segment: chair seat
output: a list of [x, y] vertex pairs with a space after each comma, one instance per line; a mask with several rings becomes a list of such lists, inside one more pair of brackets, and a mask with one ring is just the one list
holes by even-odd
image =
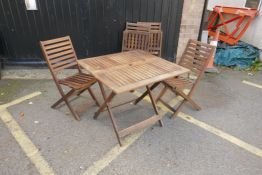
[[76, 74], [72, 76], [68, 77], [64, 79], [59, 80], [59, 84], [61, 84], [67, 86], [76, 90], [83, 89], [84, 89], [90, 86], [90, 85], [95, 83], [96, 81], [95, 77], [94, 77], [91, 75], [83, 73], [80, 73]]
[[183, 89], [187, 87], [191, 87], [193, 85], [193, 81], [188, 78], [183, 77], [179, 76], [177, 77], [173, 77], [175, 78], [168, 79], [164, 81], [165, 83], [173, 88]]

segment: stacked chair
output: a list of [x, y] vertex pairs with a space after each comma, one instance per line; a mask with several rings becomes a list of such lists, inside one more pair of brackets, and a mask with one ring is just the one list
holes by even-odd
[[152, 54], [157, 56], [161, 56], [162, 40], [163, 33], [161, 29], [161, 23], [153, 22], [143, 22], [131, 23], [127, 22], [126, 25], [126, 29], [123, 33], [122, 50], [123, 51], [127, 51], [134, 50], [138, 49], [146, 51]]

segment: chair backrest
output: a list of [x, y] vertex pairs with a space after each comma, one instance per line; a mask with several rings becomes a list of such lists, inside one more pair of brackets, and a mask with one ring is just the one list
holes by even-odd
[[197, 79], [201, 77], [201, 76], [204, 72], [211, 57], [213, 57], [215, 52], [215, 47], [208, 44], [203, 43], [195, 40], [190, 39], [187, 44], [186, 48], [178, 64], [191, 70], [197, 77]]
[[[161, 23], [157, 22], [141, 22], [133, 23], [127, 22], [126, 24], [126, 28], [125, 32], [124, 32], [123, 40], [124, 41], [125, 33], [126, 32], [128, 32], [132, 31], [132, 34], [135, 34], [135, 32], [148, 32], [149, 34], [148, 40], [147, 41], [148, 43], [146, 47], [147, 47], [147, 49], [143, 49], [154, 55], [159, 56], [161, 56], [162, 44], [162, 37], [163, 35], [161, 29]], [[133, 42], [132, 39], [130, 38], [128, 38], [132, 40], [128, 41], [131, 43]], [[123, 41], [123, 44], [125, 43]], [[121, 50], [124, 51], [126, 50]]]
[[53, 73], [64, 70], [64, 69], [73, 67], [77, 66], [78, 70], [79, 68], [77, 61], [77, 57], [70, 38], [69, 36], [65, 36], [65, 37], [58, 38], [45, 41], [40, 41], [41, 48], [45, 59], [51, 72]]
[[162, 46], [162, 31], [154, 31], [152, 32], [151, 30], [149, 38], [149, 52], [154, 55], [159, 56], [161, 56]]
[[161, 56], [162, 46], [162, 39], [163, 33], [161, 29], [161, 23], [159, 22], [137, 22], [137, 24], [141, 25], [148, 26], [150, 30], [149, 45], [149, 52], [154, 55], [159, 56]]
[[134, 23], [127, 22], [126, 25], [126, 31], [136, 31], [149, 32], [150, 31], [150, 27], [151, 26], [142, 24]]
[[148, 46], [149, 40], [149, 33], [147, 32], [131, 30], [129, 31], [124, 31], [123, 36], [122, 47], [122, 51], [123, 51], [138, 50], [136, 49], [147, 51], [148, 53], [149, 44]]
[[139, 24], [149, 26], [151, 31], [161, 31], [161, 23], [159, 22], [137, 22], [137, 24]]

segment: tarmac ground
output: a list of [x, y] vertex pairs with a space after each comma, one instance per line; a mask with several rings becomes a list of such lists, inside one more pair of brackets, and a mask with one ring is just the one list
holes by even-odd
[[[206, 74], [200, 83], [193, 97], [203, 109], [197, 112], [188, 105], [184, 106], [181, 113], [174, 119], [170, 119], [171, 113], [166, 109], [159, 105], [163, 118], [164, 128], [157, 124], [140, 132], [132, 134], [124, 139], [124, 147], [119, 147], [107, 112], [103, 112], [96, 121], [92, 117], [97, 108], [86, 91], [79, 99], [72, 100], [73, 107], [87, 105], [87, 110], [81, 115], [81, 121], [76, 121], [69, 112], [68, 108], [63, 105], [57, 109], [49, 108], [60, 96], [46, 68], [36, 72], [31, 74], [29, 78], [22, 70], [13, 77], [12, 71], [4, 72], [4, 79], [0, 81], [0, 175], [43, 175], [47, 174], [66, 175], [131, 175], [135, 174], [144, 175], [168, 175], [172, 174], [185, 175], [262, 175], [262, 73], [258, 72], [251, 76], [246, 72], [224, 70], [218, 74]], [[117, 117], [118, 124], [122, 129], [153, 114], [153, 109], [147, 99], [137, 105], [126, 105], [112, 110]], [[115, 104], [137, 97], [145, 89], [139, 89], [132, 93], [119, 95], [114, 101]], [[174, 105], [178, 102], [176, 97], [169, 93], [164, 98]], [[96, 84], [93, 89], [100, 102], [103, 102], [99, 88]], [[157, 88], [154, 93], [160, 92]]]

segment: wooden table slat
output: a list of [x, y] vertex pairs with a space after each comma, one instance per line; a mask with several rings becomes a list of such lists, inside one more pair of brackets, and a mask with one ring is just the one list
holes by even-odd
[[189, 70], [183, 67], [150, 54], [143, 51], [138, 50], [136, 51], [131, 51], [108, 55], [79, 60], [79, 64], [97, 78], [101, 82], [116, 93], [121, 93], [126, 92], [160, 81], [188, 72]]

